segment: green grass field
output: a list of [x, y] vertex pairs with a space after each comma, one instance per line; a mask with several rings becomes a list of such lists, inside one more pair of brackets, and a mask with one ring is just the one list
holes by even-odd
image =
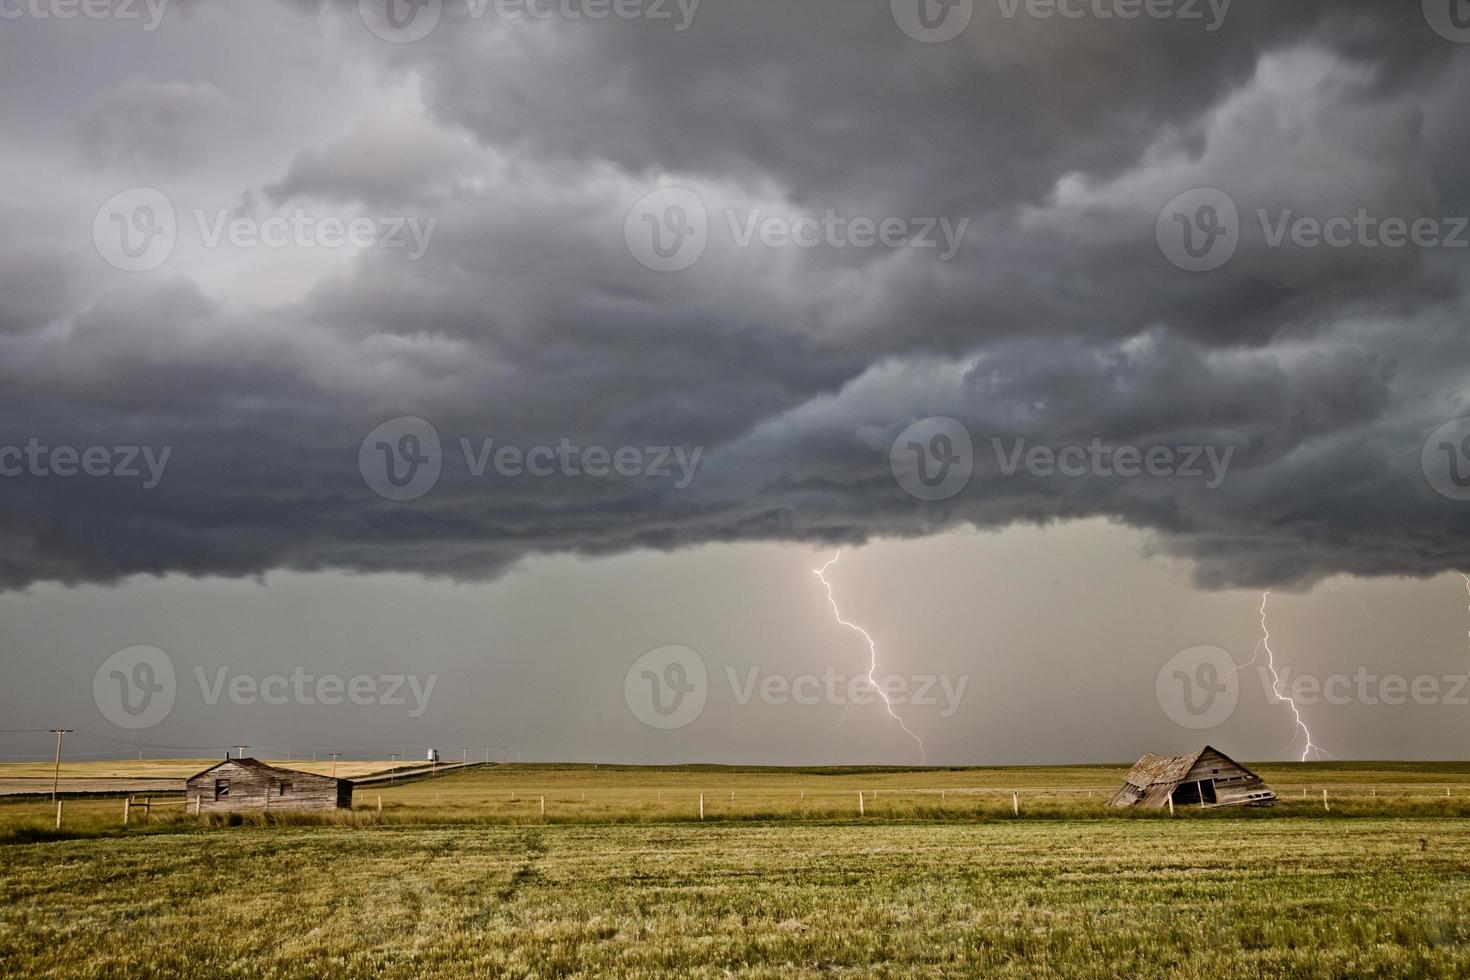
[[[1337, 764], [1259, 768], [1284, 801], [1270, 811], [1186, 813], [1142, 819], [1104, 807], [1118, 768], [906, 770], [641, 769], [517, 766], [472, 770], [408, 784], [369, 788], [354, 814], [329, 820], [201, 820], [176, 813], [120, 828], [119, 800], [71, 801], [65, 840], [45, 831], [49, 802], [0, 803], [0, 976], [260, 976], [847, 975], [1455, 977], [1470, 973], [1470, 766]], [[706, 821], [697, 819], [698, 793], [706, 795]]]

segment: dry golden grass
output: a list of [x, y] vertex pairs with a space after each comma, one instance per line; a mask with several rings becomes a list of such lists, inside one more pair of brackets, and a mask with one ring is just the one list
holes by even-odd
[[517, 827], [246, 827], [197, 833], [0, 847], [0, 973], [12, 976], [656, 977], [927, 976], [1070, 977], [1462, 977], [1470, 972], [1470, 841], [1460, 820], [1047, 821], [999, 823], [756, 823]]

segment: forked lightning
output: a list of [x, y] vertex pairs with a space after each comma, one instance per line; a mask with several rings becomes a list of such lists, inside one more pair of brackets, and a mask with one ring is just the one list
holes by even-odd
[[837, 622], [859, 634], [865, 639], [870, 651], [870, 668], [867, 676], [870, 683], [884, 703], [888, 713], [904, 732], [918, 744], [921, 754], [921, 763], [926, 760], [926, 749], [922, 739], [907, 726], [895, 710], [892, 701], [875, 676], [878, 665], [878, 655], [875, 640], [866, 630], [844, 618], [835, 600], [832, 585], [825, 576], [826, 571], [840, 559], [842, 553], [840, 549], [832, 559], [814, 573], [826, 588], [827, 597]]

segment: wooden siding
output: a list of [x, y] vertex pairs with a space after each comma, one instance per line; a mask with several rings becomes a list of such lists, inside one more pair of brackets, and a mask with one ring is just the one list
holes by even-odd
[[1140, 806], [1150, 808], [1161, 808], [1173, 801], [1176, 806], [1186, 805], [1212, 807], [1242, 805], [1271, 805], [1276, 799], [1275, 795], [1258, 776], [1212, 747], [1208, 746], [1194, 756], [1168, 757], [1146, 754], [1130, 771], [1109, 804], [1116, 807]]
[[[227, 760], [189, 779], [186, 784], [187, 811], [201, 813], [282, 810], [325, 810], [351, 807], [352, 785], [350, 781], [268, 766], [251, 759]], [[221, 794], [218, 790], [226, 785], [228, 792]]]

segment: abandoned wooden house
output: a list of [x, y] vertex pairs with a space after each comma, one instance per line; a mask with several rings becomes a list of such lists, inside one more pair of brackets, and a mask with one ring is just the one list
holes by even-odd
[[1212, 747], [1207, 746], [1192, 756], [1170, 757], [1146, 754], [1126, 775], [1122, 786], [1111, 800], [1111, 805], [1117, 807], [1138, 806], [1156, 808], [1167, 806], [1171, 799], [1175, 806], [1270, 806], [1277, 797], [1256, 774]]
[[188, 779], [186, 783], [187, 811], [193, 813], [287, 810], [319, 810], [351, 807], [353, 786], [350, 780], [274, 767], [251, 758], [235, 758], [226, 760]]

